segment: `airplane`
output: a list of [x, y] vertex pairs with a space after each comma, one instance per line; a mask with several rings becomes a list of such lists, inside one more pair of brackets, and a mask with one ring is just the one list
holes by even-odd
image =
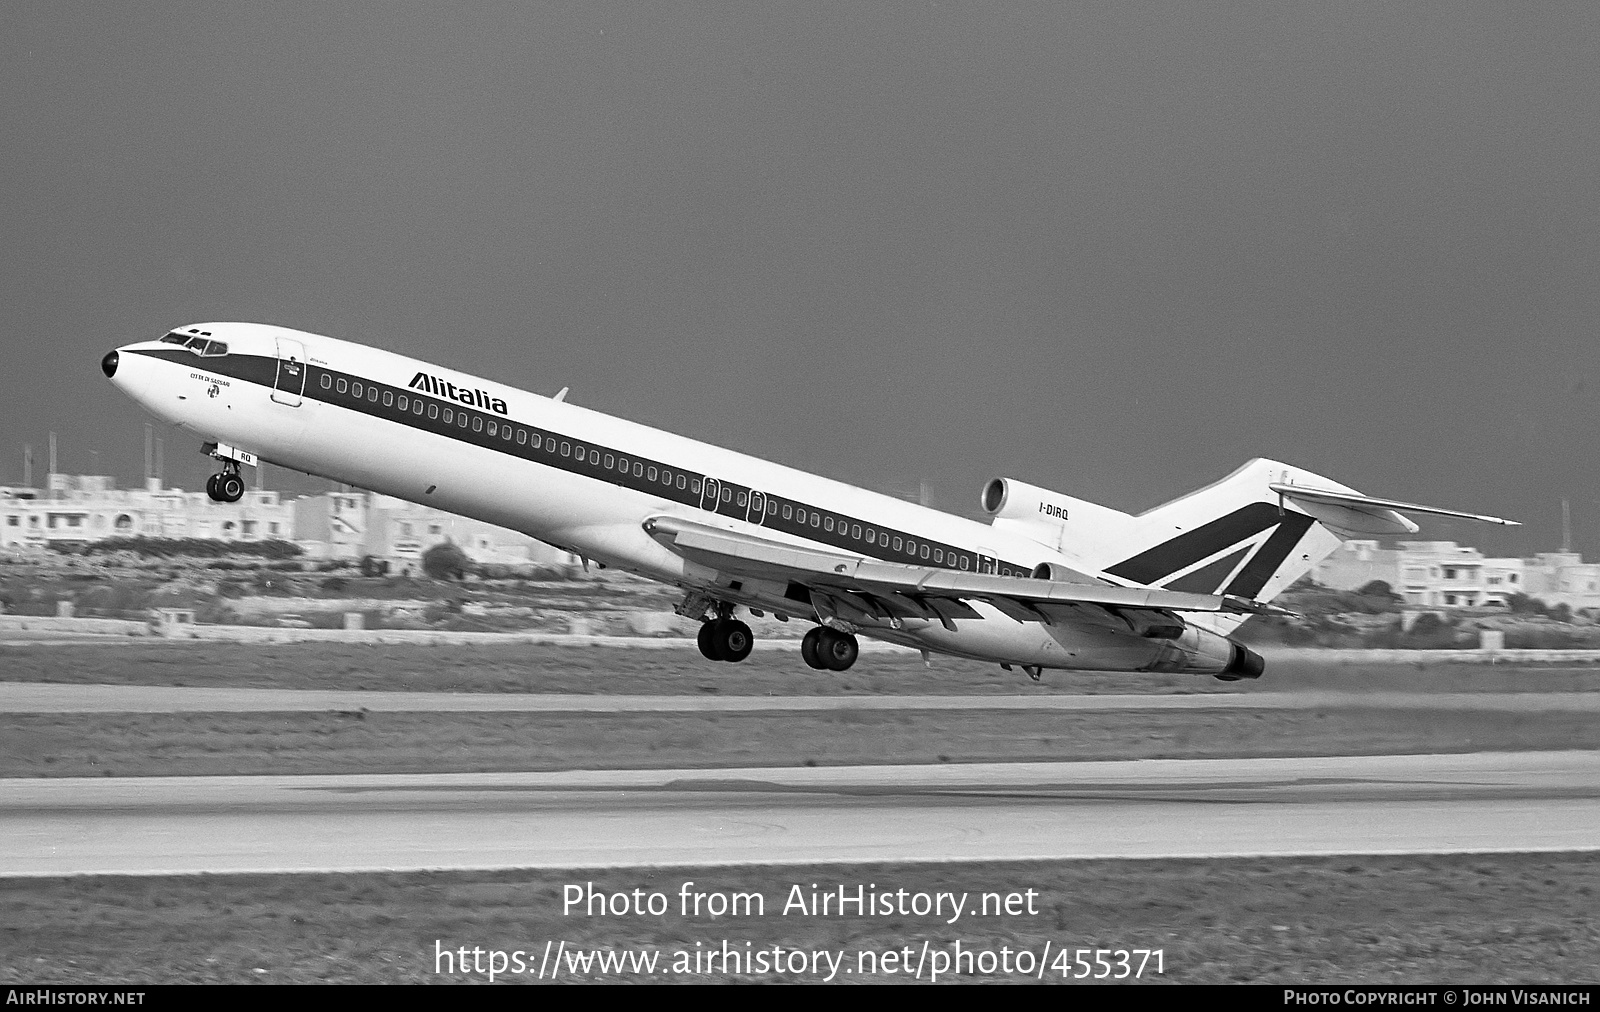
[[1295, 466], [1258, 457], [1219, 481], [1140, 514], [1129, 514], [1006, 477], [991, 479], [981, 491], [984, 524], [567, 403], [564, 390], [551, 398], [380, 349], [273, 325], [219, 322], [187, 326], [110, 351], [101, 361], [104, 376], [153, 415], [197, 433], [221, 468], [206, 484], [214, 501], [238, 501], [245, 489], [240, 467], [263, 461], [510, 528], [589, 560], [681, 588], [677, 614], [699, 622], [698, 647], [707, 660], [737, 662], [750, 655], [755, 637], [736, 611], [812, 624], [799, 643], [802, 660], [815, 670], [845, 671], [857, 661], [860, 635], [920, 650], [1019, 667], [1037, 681], [1045, 669], [1190, 673], [1231, 681], [1261, 677], [1263, 658], [1230, 635], [1252, 614], [1289, 614], [1269, 602], [1348, 538], [1410, 534], [1420, 529], [1402, 514], [1440, 515], [1503, 525], [1515, 521], [1373, 497]]

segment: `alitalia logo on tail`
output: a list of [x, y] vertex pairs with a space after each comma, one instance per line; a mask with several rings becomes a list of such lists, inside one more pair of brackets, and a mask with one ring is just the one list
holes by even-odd
[[462, 388], [419, 371], [408, 384], [408, 388], [421, 390], [434, 395], [451, 399], [467, 404], [488, 409], [503, 415], [508, 413], [505, 400], [497, 398], [492, 398], [483, 390]]

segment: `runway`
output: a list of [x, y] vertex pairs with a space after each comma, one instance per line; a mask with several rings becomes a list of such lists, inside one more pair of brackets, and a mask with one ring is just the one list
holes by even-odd
[[1204, 692], [1180, 694], [1098, 694], [1030, 693], [979, 695], [860, 695], [814, 696], [624, 695], [408, 692], [369, 690], [311, 690], [0, 682], [0, 713], [355, 712], [516, 712], [571, 713], [812, 711], [859, 710], [1099, 710], [1376, 708], [1532, 712], [1600, 712], [1600, 692], [1520, 692], [1274, 691]]
[[483, 774], [0, 780], [0, 853], [8, 876], [712, 865], [1011, 859], [1197, 858], [1299, 855], [1600, 850], [1600, 752], [1525, 752], [1448, 755], [1056, 763]]

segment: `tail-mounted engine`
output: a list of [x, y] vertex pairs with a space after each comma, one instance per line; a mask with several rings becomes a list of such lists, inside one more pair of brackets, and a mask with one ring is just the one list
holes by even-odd
[[1090, 548], [1103, 539], [1116, 538], [1132, 524], [1133, 518], [1127, 514], [1009, 478], [996, 477], [983, 486], [981, 503], [994, 528], [1023, 536], [1056, 551], [1066, 551], [1074, 546]]

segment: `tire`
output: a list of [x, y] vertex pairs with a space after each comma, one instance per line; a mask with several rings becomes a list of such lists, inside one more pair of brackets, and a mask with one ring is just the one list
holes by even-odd
[[245, 485], [240, 475], [229, 473], [218, 476], [217, 487], [218, 495], [221, 501], [231, 503], [239, 501], [243, 494]]
[[220, 475], [214, 474], [207, 478], [206, 483], [206, 491], [210, 499], [217, 502], [221, 501], [217, 488], [217, 481]]
[[831, 671], [843, 671], [849, 669], [855, 662], [859, 653], [859, 646], [854, 636], [826, 629], [819, 643], [819, 657]]
[[720, 662], [723, 658], [718, 647], [718, 638], [716, 634], [716, 628], [720, 620], [703, 622], [697, 636], [697, 643], [700, 651], [706, 659]]
[[714, 636], [717, 648], [723, 660], [736, 663], [742, 661], [749, 656], [753, 648], [753, 635], [749, 627], [743, 622], [731, 619], [725, 619], [718, 623]]
[[814, 627], [806, 633], [801, 642], [800, 647], [801, 657], [810, 668], [818, 670], [826, 670], [827, 666], [822, 659], [820, 653], [820, 643], [823, 631], [821, 627]]

